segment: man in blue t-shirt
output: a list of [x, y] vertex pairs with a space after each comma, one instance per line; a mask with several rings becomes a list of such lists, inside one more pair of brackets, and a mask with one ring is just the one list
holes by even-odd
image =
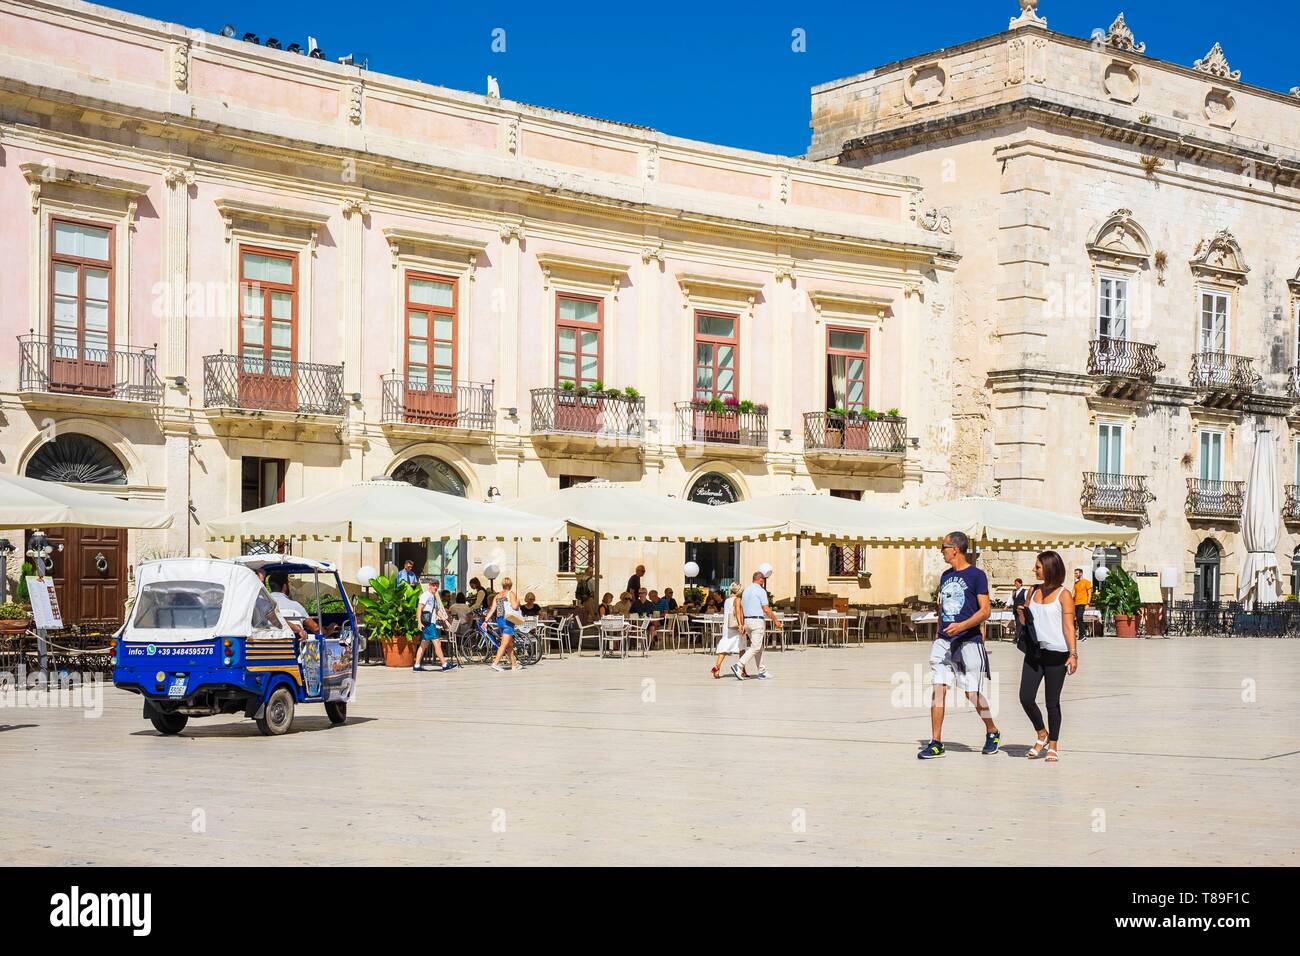
[[930, 653], [932, 677], [932, 739], [917, 753], [920, 760], [944, 756], [945, 752], [941, 739], [946, 694], [949, 686], [958, 686], [975, 705], [986, 727], [986, 737], [982, 753], [995, 754], [1000, 746], [1000, 733], [991, 716], [988, 705], [980, 692], [982, 678], [990, 673], [980, 627], [990, 614], [989, 586], [986, 573], [971, 564], [968, 557], [969, 539], [963, 532], [952, 532], [943, 539], [942, 552], [949, 569], [942, 574], [938, 595], [938, 632]]

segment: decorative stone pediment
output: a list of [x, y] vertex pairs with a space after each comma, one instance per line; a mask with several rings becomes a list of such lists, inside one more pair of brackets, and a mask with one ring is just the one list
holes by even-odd
[[884, 318], [892, 312], [893, 299], [886, 296], [817, 289], [809, 292], [809, 299], [819, 317], [825, 317]]
[[449, 266], [458, 272], [467, 272], [469, 279], [473, 279], [478, 257], [486, 250], [486, 241], [450, 235], [432, 233], [397, 227], [385, 227], [383, 232], [391, 253], [391, 264], [394, 269], [399, 267], [403, 257], [416, 258]]
[[1135, 269], [1147, 267], [1152, 253], [1152, 244], [1144, 229], [1133, 218], [1129, 209], [1118, 209], [1102, 224], [1086, 247], [1090, 257], [1098, 264]]
[[1241, 70], [1232, 71], [1220, 44], [1216, 42], [1206, 56], [1194, 62], [1193, 69], [1203, 72], [1215, 77], [1240, 82]]
[[329, 215], [312, 211], [253, 203], [234, 199], [219, 198], [213, 201], [223, 221], [226, 242], [232, 242], [237, 222], [251, 223], [258, 231], [270, 228], [292, 233], [302, 233], [307, 237], [310, 251], [314, 254], [320, 230], [328, 223]]
[[73, 195], [90, 196], [100, 201], [95, 204], [102, 206], [125, 207], [133, 229], [138, 201], [148, 190], [147, 184], [140, 183], [64, 167], [51, 162], [28, 162], [20, 164], [20, 169], [29, 187], [32, 213], [39, 211], [42, 192], [67, 191]]
[[621, 278], [628, 273], [629, 267], [621, 263], [546, 252], [537, 253], [536, 259], [543, 275], [543, 289], [549, 289], [554, 275], [565, 276], [578, 279], [604, 289], [611, 289], [616, 295], [621, 285]]
[[1204, 239], [1198, 244], [1190, 264], [1193, 272], [1200, 277], [1231, 284], [1241, 284], [1250, 270], [1245, 260], [1241, 247], [1230, 231], [1222, 229], [1211, 238]]
[[1125, 22], [1125, 16], [1122, 11], [1111, 25], [1105, 37], [1105, 43], [1113, 49], [1137, 53], [1144, 53], [1146, 44], [1135, 42], [1134, 34]]

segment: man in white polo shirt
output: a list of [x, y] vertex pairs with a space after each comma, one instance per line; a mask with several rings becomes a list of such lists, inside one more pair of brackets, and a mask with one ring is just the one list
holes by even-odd
[[750, 583], [740, 595], [745, 630], [749, 640], [749, 646], [738, 663], [733, 665], [732, 672], [739, 679], [746, 680], [746, 667], [753, 661], [759, 672], [753, 676], [759, 679], [771, 678], [762, 663], [763, 646], [767, 622], [770, 620], [775, 628], [780, 629], [781, 623], [769, 606], [765, 575], [760, 572], [755, 572]]

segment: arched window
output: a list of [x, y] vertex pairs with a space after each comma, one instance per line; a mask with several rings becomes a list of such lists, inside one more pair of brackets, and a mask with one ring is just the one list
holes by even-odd
[[429, 456], [417, 456], [397, 466], [392, 472], [393, 479], [407, 482], [420, 488], [454, 495], [460, 497], [467, 497], [467, 489], [464, 481], [456, 470], [442, 460]]
[[1220, 593], [1220, 576], [1222, 551], [1217, 542], [1212, 539], [1205, 539], [1198, 548], [1195, 559], [1194, 599], [1198, 601], [1218, 602]]
[[716, 472], [711, 472], [705, 474], [698, 479], [691, 488], [688, 494], [688, 499], [695, 502], [712, 505], [719, 505], [733, 503], [740, 500], [740, 495], [735, 485], [725, 476]]
[[41, 480], [72, 483], [126, 485], [127, 479], [126, 470], [117, 456], [105, 443], [84, 434], [69, 433], [59, 435], [39, 448], [27, 464], [25, 471], [27, 477]]

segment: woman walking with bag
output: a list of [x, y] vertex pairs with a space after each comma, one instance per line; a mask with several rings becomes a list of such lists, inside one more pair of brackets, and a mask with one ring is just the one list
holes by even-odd
[[492, 599], [492, 615], [500, 635], [500, 645], [491, 666], [493, 670], [500, 672], [504, 671], [500, 664], [503, 655], [508, 653], [512, 671], [522, 669], [516, 658], [514, 646], [515, 623], [523, 623], [518, 596], [513, 592], [511, 579], [507, 577], [502, 580], [501, 588]]
[[727, 655], [741, 653], [741, 637], [744, 632], [744, 624], [739, 599], [742, 589], [739, 583], [735, 581], [730, 588], [730, 593], [724, 604], [721, 635], [717, 648], [717, 657], [711, 673], [714, 678], [720, 678], [720, 669]]
[[[1025, 655], [1021, 676], [1020, 703], [1036, 729], [1038, 739], [1026, 756], [1031, 759], [1044, 758], [1046, 762], [1056, 762], [1061, 722], [1060, 698], [1066, 676], [1075, 673], [1078, 666], [1073, 595], [1064, 587], [1065, 566], [1061, 557], [1055, 550], [1039, 553], [1035, 566], [1035, 574], [1041, 584], [1033, 589], [1026, 604], [1026, 626], [1018, 643]], [[1036, 701], [1039, 685], [1046, 684], [1047, 727]]]

